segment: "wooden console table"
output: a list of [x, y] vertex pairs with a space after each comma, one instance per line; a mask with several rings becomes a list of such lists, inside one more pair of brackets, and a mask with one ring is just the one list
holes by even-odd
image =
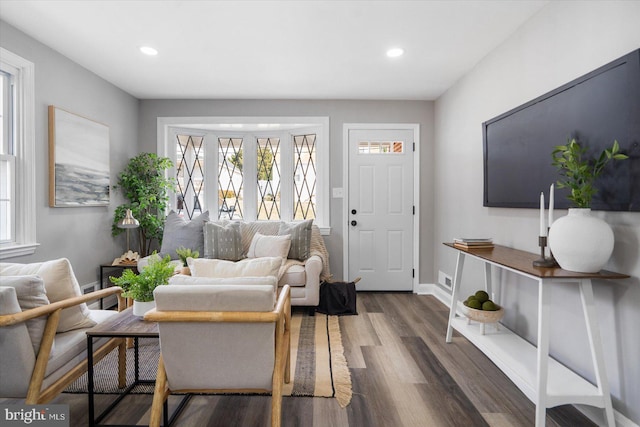
[[[443, 243], [458, 251], [452, 293], [452, 300], [445, 342], [451, 342], [453, 328], [457, 330], [476, 346], [510, 378], [536, 406], [535, 426], [540, 427], [545, 425], [546, 409], [565, 404], [582, 404], [604, 408], [607, 424], [611, 427], [615, 425], [609, 385], [605, 370], [601, 339], [596, 317], [596, 310], [591, 279], [623, 279], [631, 276], [603, 270], [597, 273], [588, 274], [572, 272], [557, 268], [534, 267], [532, 263], [539, 255], [498, 245], [491, 249], [474, 249], [468, 250], [457, 248], [451, 243]], [[498, 332], [484, 335], [467, 323], [465, 319], [457, 315], [457, 307], [464, 262], [467, 256], [484, 262], [485, 290], [492, 295], [491, 272], [492, 265], [531, 279], [538, 282], [538, 313], [537, 346], [532, 345], [503, 326]], [[581, 299], [597, 385], [593, 385], [549, 356], [549, 318], [551, 302], [548, 284], [560, 282], [575, 283], [579, 285]]]

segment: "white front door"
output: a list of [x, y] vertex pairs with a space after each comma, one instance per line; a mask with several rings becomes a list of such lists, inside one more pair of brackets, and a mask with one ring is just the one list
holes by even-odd
[[382, 291], [409, 291], [413, 290], [414, 259], [414, 131], [406, 129], [348, 129], [348, 193], [346, 201], [348, 208], [347, 216], [348, 240], [348, 279], [363, 278], [357, 285], [357, 290]]

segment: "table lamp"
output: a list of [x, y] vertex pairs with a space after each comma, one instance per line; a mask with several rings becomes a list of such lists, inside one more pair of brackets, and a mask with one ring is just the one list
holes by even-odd
[[131, 209], [127, 209], [124, 218], [119, 221], [117, 225], [119, 228], [126, 229], [127, 239], [127, 252], [120, 257], [120, 264], [137, 264], [138, 254], [139, 253], [130, 251], [130, 229], [139, 227], [139, 221], [133, 217]]

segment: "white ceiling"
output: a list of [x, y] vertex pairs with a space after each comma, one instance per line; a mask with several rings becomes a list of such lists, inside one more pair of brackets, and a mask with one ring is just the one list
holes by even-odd
[[[546, 5], [548, 1], [483, 0], [467, 1], [184, 1], [114, 1], [0, 0], [0, 18], [140, 99], [183, 98], [219, 99], [383, 99], [434, 100], [443, 93], [485, 56], [510, 36], [514, 31]], [[396, 45], [405, 48], [405, 55], [395, 59], [386, 58], [385, 50]], [[156, 57], [143, 56], [137, 48], [142, 45], [151, 45], [160, 52]]]

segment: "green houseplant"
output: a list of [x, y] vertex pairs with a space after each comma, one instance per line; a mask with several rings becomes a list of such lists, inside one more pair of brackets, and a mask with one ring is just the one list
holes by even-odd
[[[147, 311], [153, 307], [154, 296], [153, 293], [156, 287], [168, 284], [169, 279], [174, 273], [174, 265], [171, 264], [171, 257], [168, 255], [163, 258], [156, 256], [151, 257], [147, 266], [138, 274], [134, 273], [132, 269], [126, 269], [120, 277], [110, 277], [111, 282], [123, 289], [123, 297], [134, 299], [134, 306], [133, 310], [135, 315], [142, 316]], [[151, 303], [148, 305], [142, 305], [141, 310], [138, 310], [139, 303]]]
[[593, 184], [601, 174], [608, 163], [613, 160], [622, 160], [628, 157], [620, 152], [619, 143], [615, 140], [611, 148], [604, 149], [597, 158], [588, 158], [587, 149], [583, 147], [574, 138], [568, 140], [567, 144], [555, 147], [552, 153], [552, 165], [558, 169], [562, 177], [558, 182], [558, 188], [569, 188], [571, 193], [567, 196], [576, 208], [570, 208], [567, 216], [562, 217], [550, 225], [548, 240], [549, 246], [556, 260], [561, 267], [566, 270], [584, 273], [595, 273], [601, 270], [609, 260], [613, 251], [614, 241], [614, 235], [610, 226], [603, 220], [591, 214], [591, 201], [597, 190]]
[[112, 228], [112, 235], [117, 236], [125, 230], [118, 227], [118, 222], [125, 216], [127, 209], [131, 210], [133, 215], [139, 222], [138, 232], [139, 248], [139, 254], [142, 258], [150, 253], [152, 243], [156, 241], [161, 242], [166, 209], [169, 201], [169, 192], [174, 190], [175, 186], [173, 179], [166, 177], [166, 170], [174, 166], [169, 158], [160, 157], [153, 153], [142, 153], [135, 157], [131, 158], [124, 170], [118, 176], [118, 181], [114, 189], [121, 189], [124, 196], [129, 202], [116, 207]]
[[175, 250], [181, 262], [183, 267], [182, 266], [181, 274], [189, 275], [190, 272], [187, 261], [188, 258], [199, 258], [199, 251], [183, 247], [181, 247]]
[[586, 157], [587, 152], [587, 148], [580, 145], [575, 138], [568, 139], [567, 144], [558, 146], [552, 151], [552, 165], [556, 167], [563, 178], [557, 181], [558, 188], [570, 188], [570, 194], [566, 197], [578, 208], [589, 208], [593, 197], [597, 192], [594, 183], [601, 174], [608, 163], [613, 160], [623, 160], [629, 157], [619, 152], [619, 145], [616, 139], [611, 148], [602, 151], [599, 157], [591, 159]]

